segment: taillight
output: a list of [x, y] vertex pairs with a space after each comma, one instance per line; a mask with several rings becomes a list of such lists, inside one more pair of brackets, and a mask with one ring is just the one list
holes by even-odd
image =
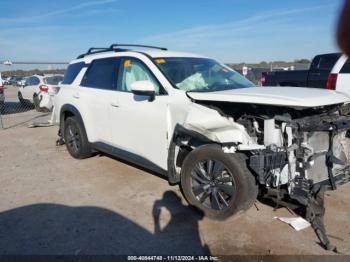
[[261, 77], [261, 86], [265, 86], [266, 82], [267, 72], [262, 72]]
[[330, 90], [336, 90], [336, 86], [338, 74], [330, 74], [328, 78], [327, 85], [327, 89]]
[[46, 92], [44, 93], [48, 92], [48, 86], [44, 85], [40, 85], [39, 88], [41, 92]]
[[4, 91], [4, 86], [2, 85], [0, 85], [0, 93], [3, 93]]

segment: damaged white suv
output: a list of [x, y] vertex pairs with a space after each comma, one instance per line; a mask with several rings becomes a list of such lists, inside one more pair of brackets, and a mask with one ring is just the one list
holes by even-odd
[[171, 52], [163, 48], [145, 46], [141, 49], [128, 49], [121, 45], [113, 45], [108, 48], [93, 48], [70, 63], [59, 92], [56, 97], [54, 113], [60, 126], [60, 143], [66, 143], [68, 151], [73, 157], [82, 159], [90, 156], [95, 151], [102, 151], [122, 158], [165, 175], [172, 184], [181, 183], [184, 194], [189, 203], [202, 210], [211, 217], [224, 218], [250, 207], [256, 199], [259, 187], [262, 191], [275, 190], [279, 197], [289, 197], [310, 208], [324, 190], [349, 181], [349, 140], [347, 134], [350, 124], [348, 97], [335, 91], [305, 88], [258, 87], [233, 70], [214, 60], [194, 54]]

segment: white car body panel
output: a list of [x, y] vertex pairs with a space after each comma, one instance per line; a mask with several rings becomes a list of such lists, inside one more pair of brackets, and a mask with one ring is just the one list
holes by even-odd
[[51, 110], [53, 107], [54, 103], [54, 99], [55, 95], [54, 94], [46, 93], [39, 93], [39, 97], [41, 97], [40, 104], [39, 104], [41, 108], [45, 108], [49, 110]]
[[112, 139], [113, 145], [117, 147], [142, 157], [156, 164], [166, 170], [167, 162], [168, 141], [167, 134], [168, 127], [167, 110], [167, 105], [170, 101], [170, 96], [157, 96], [153, 102], [149, 102], [147, 97], [135, 99], [134, 95], [132, 93], [122, 92], [115, 92], [114, 96], [116, 96], [118, 100], [118, 106], [110, 106], [110, 119], [118, 119], [118, 123], [112, 126]]
[[350, 73], [341, 73], [341, 71], [345, 63], [347, 62], [348, 58], [346, 55], [344, 55], [340, 57], [340, 58], [332, 69], [331, 74], [337, 74], [336, 91], [342, 92], [350, 97]]
[[256, 143], [250, 137], [243, 126], [236, 123], [234, 121], [232, 118], [227, 118], [222, 116], [215, 110], [193, 103], [190, 107], [184, 125], [185, 128], [195, 131], [205, 136], [211, 140], [221, 143], [228, 143], [233, 142], [250, 145]]
[[[346, 96], [334, 91], [305, 88], [283, 88], [283, 94], [279, 87], [255, 87], [225, 91], [204, 93], [196, 92], [187, 92], [174, 88], [154, 63], [142, 53], [128, 51], [124, 52], [108, 52], [100, 53], [74, 60], [70, 63], [84, 62], [89, 65], [95, 59], [111, 57], [134, 57], [139, 59], [146, 65], [164, 88], [169, 95], [159, 95], [151, 102], [141, 98], [136, 99], [132, 93], [117, 91], [106, 91], [98, 89], [82, 87], [80, 84], [88, 68], [84, 67], [70, 85], [61, 84], [61, 91], [56, 95], [54, 111], [56, 121], [58, 125], [61, 106], [65, 104], [73, 104], [80, 113], [85, 126], [88, 139], [90, 143], [105, 143], [111, 145], [147, 160], [166, 171], [168, 166], [167, 160], [169, 145], [172, 139], [176, 125], [181, 125], [188, 129], [202, 134], [211, 140], [223, 143], [235, 143], [240, 144], [242, 150], [264, 148], [250, 138], [242, 125], [236, 123], [231, 119], [221, 116], [217, 111], [195, 103], [191, 101], [190, 97], [196, 100], [219, 101], [237, 103], [251, 103], [286, 106], [299, 108], [308, 107], [315, 107], [334, 104], [343, 103], [349, 100]], [[161, 57], [204, 57], [197, 55], [164, 51], [151, 51], [146, 54], [154, 58]], [[106, 122], [110, 128], [106, 128]]]
[[350, 98], [338, 92], [330, 90], [294, 87], [283, 87], [283, 90], [279, 87], [254, 87], [252, 88], [247, 88], [214, 92], [188, 92], [188, 95], [195, 100], [210, 101], [216, 101], [240, 103], [263, 104], [267, 105], [284, 106], [305, 108], [306, 107], [316, 107], [347, 102]]

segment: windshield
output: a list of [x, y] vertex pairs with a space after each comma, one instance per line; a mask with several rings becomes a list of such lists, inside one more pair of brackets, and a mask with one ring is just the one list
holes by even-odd
[[203, 92], [208, 92], [253, 87], [256, 86], [251, 82], [235, 71], [226, 67], [214, 60], [203, 58], [156, 58], [154, 61], [160, 69], [176, 88], [186, 91]]
[[46, 84], [51, 85], [58, 85], [59, 83], [59, 82], [63, 81], [63, 76], [62, 76], [56, 75], [58, 76], [53, 76], [45, 78], [44, 80]]

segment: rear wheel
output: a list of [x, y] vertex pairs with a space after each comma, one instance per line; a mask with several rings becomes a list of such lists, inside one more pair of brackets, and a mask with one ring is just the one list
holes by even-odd
[[203, 211], [208, 216], [215, 219], [224, 219], [242, 210], [249, 209], [257, 197], [258, 187], [254, 177], [247, 168], [243, 158], [237, 154], [225, 154], [220, 147], [215, 145], [205, 145], [194, 150], [187, 156], [182, 167], [181, 184], [184, 194], [189, 203]]
[[67, 118], [64, 124], [64, 137], [67, 149], [71, 156], [77, 159], [82, 159], [90, 157], [92, 153], [86, 134], [85, 129], [80, 121], [78, 121], [76, 117], [70, 117], [68, 118]]
[[40, 100], [38, 95], [36, 94], [34, 94], [33, 97], [33, 103], [36, 110], [36, 111], [40, 112], [42, 111], [40, 107]]

